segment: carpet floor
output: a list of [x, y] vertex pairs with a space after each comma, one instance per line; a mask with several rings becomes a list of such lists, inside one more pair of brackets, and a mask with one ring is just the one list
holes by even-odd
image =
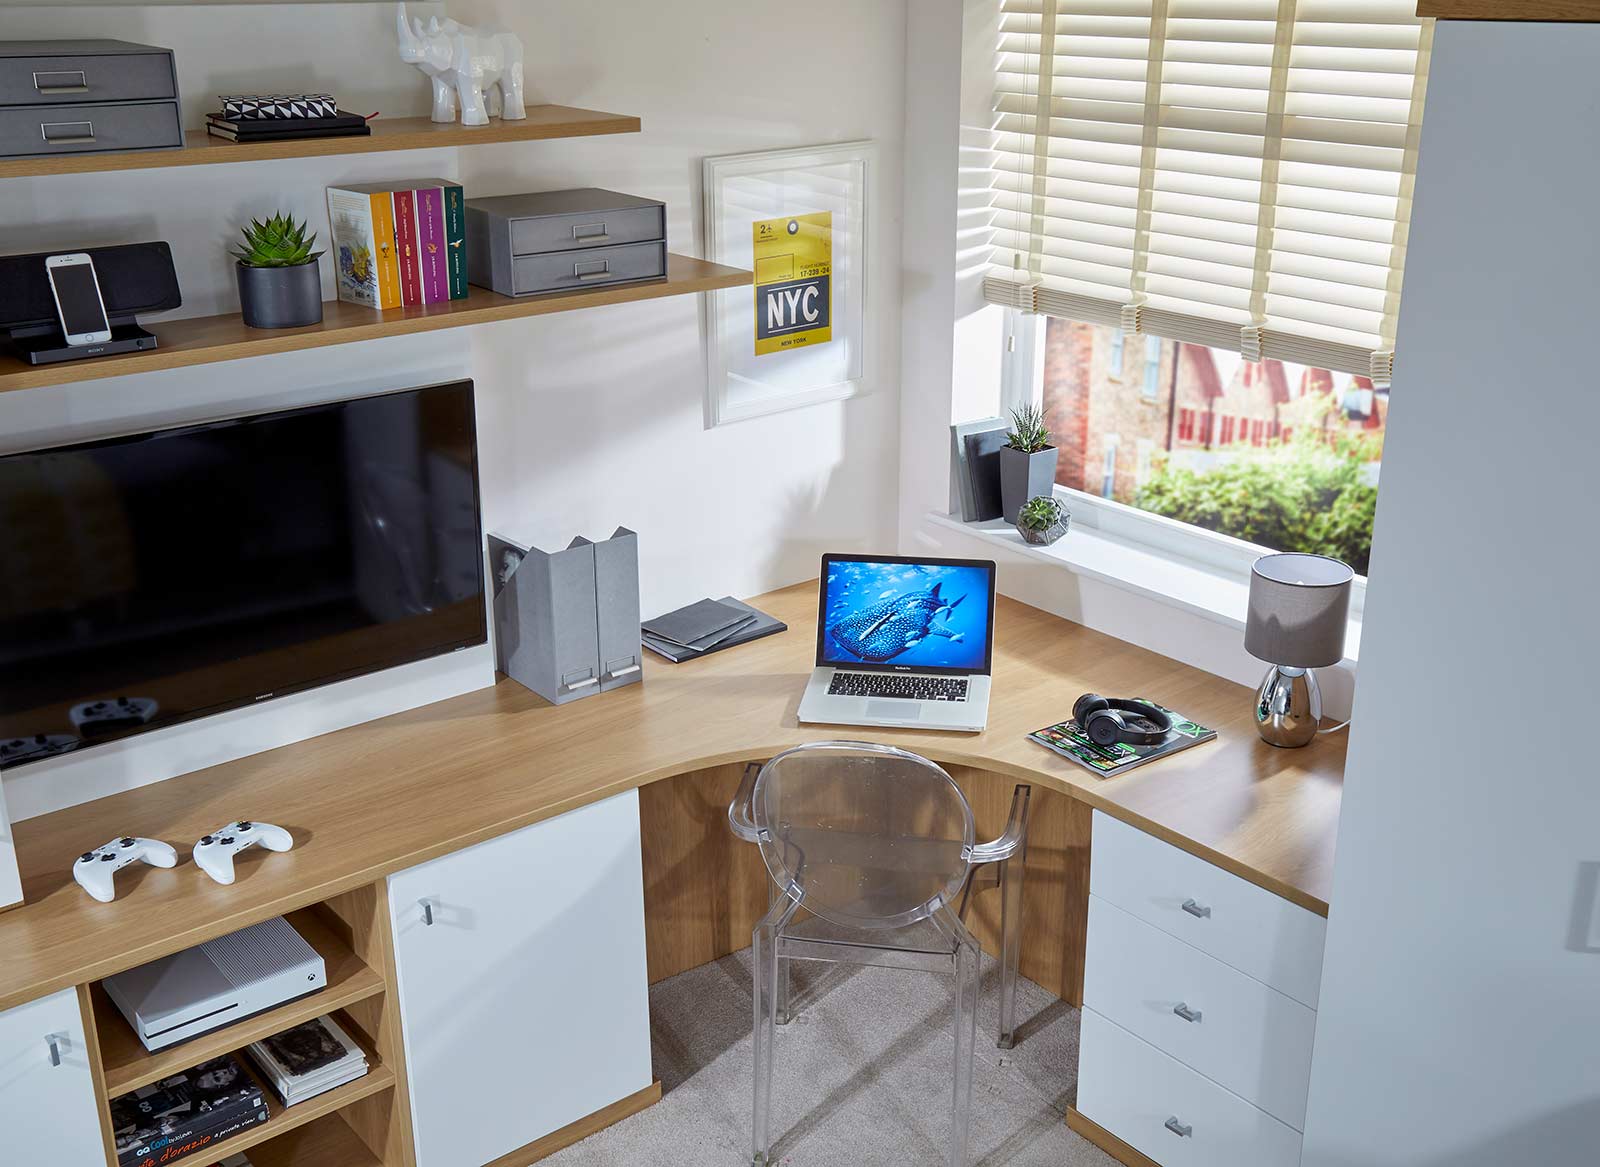
[[[778, 1032], [773, 1098], [774, 1162], [791, 1167], [862, 1167], [944, 1163], [949, 1129], [952, 986], [948, 977], [889, 969], [795, 962], [791, 992], [797, 1016]], [[752, 1011], [749, 949], [653, 985], [650, 993], [654, 1068], [666, 1091], [661, 1102], [542, 1161], [552, 1167], [611, 1167], [622, 1164], [649, 1164], [653, 1167], [737, 1167], [750, 1161]], [[1116, 1167], [1114, 1160], [1068, 1129], [1062, 1118], [1073, 1097], [1077, 1065], [1079, 1013], [1030, 981], [1019, 980], [1019, 1040], [1009, 1052], [995, 1047], [998, 966], [985, 958], [975, 1073], [971, 1157], [980, 1167]]]

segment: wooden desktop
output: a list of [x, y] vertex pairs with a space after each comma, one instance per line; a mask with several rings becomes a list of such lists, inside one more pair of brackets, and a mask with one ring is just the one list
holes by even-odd
[[[1022, 972], [1074, 1004], [1083, 1002], [1092, 813], [1098, 810], [1307, 911], [1326, 916], [1345, 758], [1343, 734], [1322, 738], [1305, 750], [1274, 750], [1255, 736], [1248, 689], [1005, 598], [997, 601], [994, 694], [988, 731], [978, 735], [800, 726], [794, 714], [815, 654], [816, 584], [807, 582], [752, 601], [788, 623], [789, 632], [679, 666], [649, 659], [644, 683], [556, 708], [512, 682], [16, 824], [15, 836], [27, 904], [0, 917], [0, 1011], [70, 988], [84, 1005], [85, 1045], [104, 1129], [107, 1096], [160, 1076], [172, 1058], [145, 1053], [104, 1000], [101, 978], [270, 917], [298, 912], [330, 963], [327, 991], [202, 1039], [206, 1051], [235, 1050], [285, 1024], [339, 1007], [368, 1043], [375, 1072], [314, 1102], [278, 1111], [246, 1141], [219, 1144], [218, 1157], [254, 1143], [258, 1164], [409, 1166], [415, 1162], [385, 879], [417, 865], [637, 788], [649, 979], [654, 981], [744, 947], [768, 899], [758, 854], [729, 835], [724, 816], [742, 765], [802, 742], [845, 736], [900, 744], [946, 765], [971, 798], [982, 837], [998, 833], [1014, 782], [1034, 785]], [[1219, 739], [1118, 778], [1102, 779], [1026, 740], [1027, 732], [1067, 718], [1075, 697], [1086, 691], [1155, 697], [1219, 731]], [[135, 865], [119, 875], [115, 902], [100, 905], [76, 887], [69, 871], [76, 855], [124, 833], [164, 839], [180, 847], [237, 816], [284, 825], [297, 839], [290, 853], [244, 852], [234, 886], [218, 886], [186, 858], [171, 871]], [[518, 1150], [504, 1162], [527, 1163], [655, 1100], [654, 1086]], [[1132, 1164], [1149, 1161], [1080, 1117], [1073, 1125]], [[992, 951], [996, 920], [981, 902], [974, 930]]]

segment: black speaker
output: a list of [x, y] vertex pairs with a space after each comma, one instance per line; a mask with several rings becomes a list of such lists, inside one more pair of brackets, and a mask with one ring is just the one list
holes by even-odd
[[[182, 299], [169, 245], [164, 240], [84, 249], [91, 256], [109, 321], [113, 326], [133, 324], [137, 315], [181, 307]], [[61, 248], [50, 252], [0, 257], [0, 331], [9, 331], [16, 337], [59, 330], [59, 323], [44, 261], [50, 255], [72, 252], [73, 248]]]

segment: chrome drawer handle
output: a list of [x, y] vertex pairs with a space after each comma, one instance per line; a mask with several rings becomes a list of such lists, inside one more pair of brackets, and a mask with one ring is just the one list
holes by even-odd
[[1187, 1138], [1192, 1136], [1192, 1125], [1183, 1124], [1177, 1116], [1171, 1116], [1164, 1124], [1165, 1128], [1180, 1137]]
[[592, 676], [584, 679], [571, 682], [566, 682], [563, 687], [569, 691], [575, 690], [599, 684], [601, 678]]
[[[79, 69], [78, 71], [50, 71], [42, 72], [36, 71], [32, 73], [33, 83], [37, 92], [46, 95], [89, 92], [85, 72]], [[43, 79], [66, 78], [77, 77], [76, 83], [68, 84], [59, 84]]]
[[1193, 898], [1184, 900], [1181, 906], [1183, 911], [1197, 918], [1210, 918], [1212, 914], [1211, 907], [1199, 905]]
[[1175, 1015], [1190, 1023], [1200, 1023], [1203, 1015], [1201, 1011], [1192, 1009], [1185, 1003], [1180, 1002], [1172, 1009]]
[[614, 679], [620, 677], [641, 671], [641, 666], [636, 664], [610, 671], [607, 675]]
[[430, 927], [434, 926], [435, 920], [433, 906], [432, 902], [427, 899], [419, 900], [419, 904], [422, 910], [422, 916], [424, 925]]
[[[85, 120], [79, 121], [52, 123], [41, 123], [41, 133], [44, 141], [51, 144], [67, 144], [94, 143], [95, 137], [92, 122]], [[87, 134], [76, 134], [52, 136], [50, 131], [56, 127], [87, 127]]]
[[51, 1067], [58, 1067], [62, 1064], [61, 1041], [59, 1035], [51, 1034], [46, 1038], [49, 1054], [49, 1059]]
[[609, 278], [610, 274], [609, 267], [609, 260], [601, 260], [599, 268], [586, 271], [580, 271], [581, 264], [574, 264], [573, 273], [576, 278], [581, 281], [588, 281]]
[[574, 225], [571, 230], [573, 240], [589, 244], [610, 242], [610, 236], [606, 229], [604, 221], [588, 224]]

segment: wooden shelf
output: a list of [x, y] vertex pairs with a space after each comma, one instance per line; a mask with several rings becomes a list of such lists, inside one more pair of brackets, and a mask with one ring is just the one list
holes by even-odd
[[[396, 1077], [391, 1069], [382, 1065], [374, 1067], [363, 1077], [291, 1107], [284, 1106], [271, 1091], [270, 1086], [265, 1087], [269, 1117], [268, 1121], [217, 1144], [216, 1158], [207, 1160], [202, 1156], [197, 1163], [213, 1163], [327, 1117], [336, 1117], [335, 1113], [359, 1099], [393, 1088]], [[300, 1167], [300, 1160], [296, 1158], [291, 1161]]]
[[323, 990], [207, 1034], [154, 1053], [147, 1051], [98, 982], [92, 992], [108, 1097], [114, 1097], [226, 1053], [237, 1051], [257, 1040], [383, 992], [386, 986], [382, 976], [362, 962], [315, 908], [289, 913], [287, 920], [325, 960], [328, 984]]
[[0, 179], [59, 174], [76, 174], [313, 157], [319, 157], [640, 132], [641, 124], [637, 117], [556, 105], [529, 106], [526, 119], [515, 121], [493, 120], [485, 127], [465, 127], [457, 123], [435, 123], [426, 118], [375, 118], [371, 123], [371, 135], [240, 143], [213, 137], [203, 129], [187, 131], [184, 148], [110, 153], [83, 153], [0, 161]]
[[678, 255], [670, 255], [665, 279], [512, 299], [474, 286], [466, 299], [422, 307], [378, 311], [340, 301], [326, 302], [321, 323], [303, 328], [263, 330], [246, 327], [237, 313], [146, 324], [159, 338], [159, 348], [145, 352], [121, 354], [35, 367], [9, 355], [0, 355], [0, 392], [102, 379], [130, 373], [178, 368], [580, 309], [695, 293], [750, 284], [751, 272]]
[[[257, 1145], [248, 1154], [254, 1167], [384, 1167], [339, 1114], [330, 1114]], [[225, 1142], [218, 1149], [229, 1154], [236, 1153]]]

